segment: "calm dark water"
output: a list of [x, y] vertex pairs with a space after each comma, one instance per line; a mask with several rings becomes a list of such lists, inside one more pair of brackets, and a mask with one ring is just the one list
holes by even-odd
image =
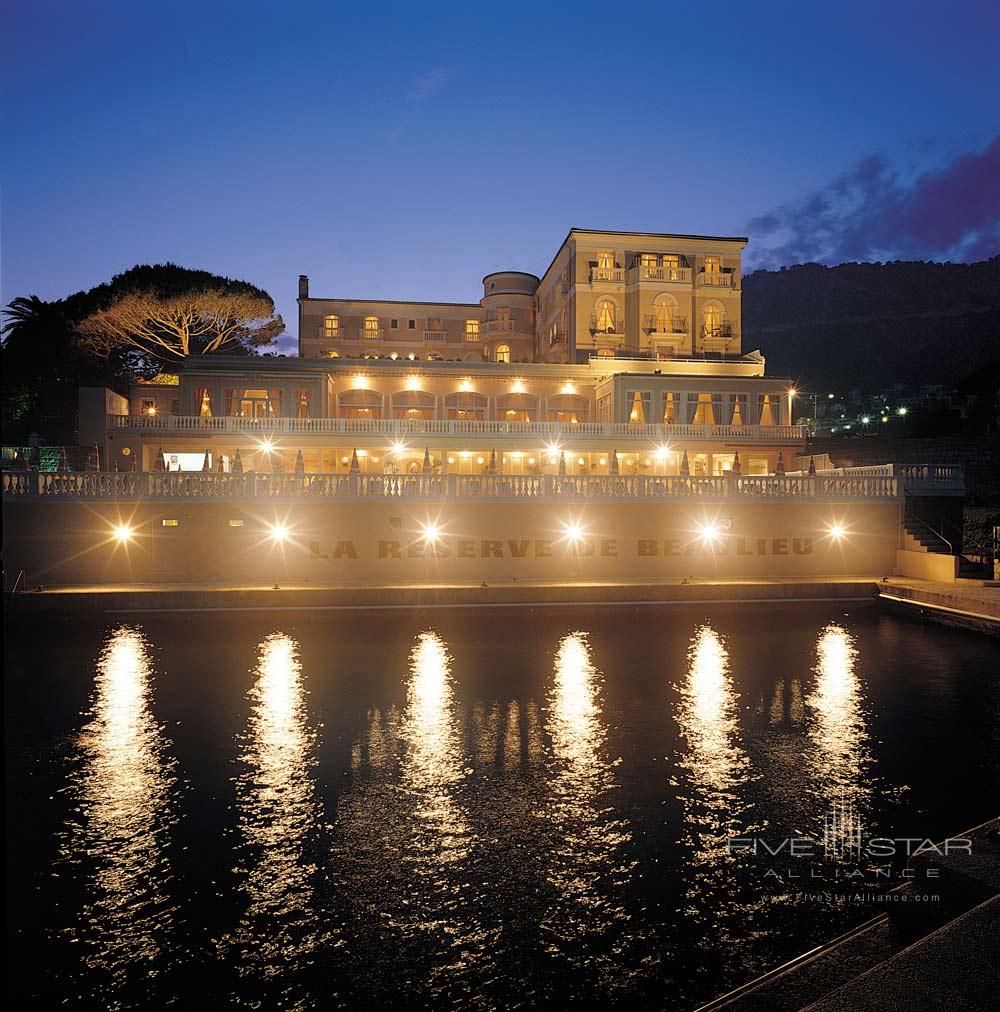
[[730, 837], [820, 835], [831, 806], [849, 807], [868, 833], [941, 838], [994, 816], [1000, 751], [1000, 643], [881, 614], [874, 607], [752, 606], [214, 614], [20, 624], [7, 616], [6, 689], [10, 986], [18, 1007], [137, 1008], [525, 1007], [586, 1005], [685, 1009], [704, 1001], [876, 912], [866, 903], [808, 902], [798, 894], [837, 891], [835, 875], [860, 861], [828, 857], [817, 881], [788, 879], [789, 860], [726, 850]]

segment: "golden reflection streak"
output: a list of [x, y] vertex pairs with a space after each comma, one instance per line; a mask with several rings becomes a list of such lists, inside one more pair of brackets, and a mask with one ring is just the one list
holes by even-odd
[[560, 640], [554, 663], [554, 682], [549, 694], [545, 729], [551, 741], [552, 762], [549, 782], [553, 797], [545, 815], [555, 827], [556, 837], [548, 867], [548, 877], [563, 898], [574, 902], [574, 909], [550, 911], [545, 927], [565, 942], [580, 941], [585, 934], [601, 933], [626, 916], [622, 908], [601, 893], [601, 878], [607, 876], [609, 882], [620, 880], [629, 869], [621, 867], [619, 849], [631, 839], [625, 822], [609, 818], [607, 809], [601, 806], [602, 796], [616, 786], [612, 762], [606, 758], [608, 731], [602, 719], [599, 696], [600, 675], [592, 662], [589, 641], [586, 632], [571, 632]]
[[450, 656], [443, 640], [437, 632], [427, 631], [419, 634], [410, 656], [406, 708], [399, 735], [405, 746], [402, 768], [402, 786], [417, 802], [416, 813], [426, 832], [418, 843], [417, 864], [426, 870], [465, 858], [468, 854], [471, 832], [463, 813], [453, 797], [454, 790], [465, 776], [459, 737], [456, 725], [454, 692]]
[[740, 744], [738, 696], [733, 687], [729, 665], [729, 653], [723, 637], [707, 623], [696, 630], [689, 647], [686, 677], [677, 687], [681, 696], [676, 715], [682, 744], [678, 759], [680, 778], [675, 783], [684, 814], [682, 841], [690, 853], [685, 874], [685, 925], [691, 930], [712, 932], [711, 945], [729, 944], [739, 932], [739, 919], [744, 915], [738, 899], [731, 894], [730, 866], [735, 860], [727, 851], [728, 840], [749, 834], [748, 809], [745, 793], [751, 778], [749, 759]]
[[173, 876], [164, 852], [165, 834], [175, 818], [171, 810], [176, 779], [161, 730], [150, 711], [151, 669], [148, 643], [139, 628], [119, 627], [108, 636], [98, 661], [91, 717], [77, 740], [82, 761], [77, 781], [80, 821], [71, 825], [63, 857], [73, 862], [82, 860], [94, 869], [81, 919], [87, 927], [80, 933], [91, 945], [86, 958], [88, 965], [109, 969], [119, 987], [131, 973], [148, 973], [167, 945], [176, 912], [164, 888]]
[[866, 772], [871, 760], [860, 682], [856, 673], [858, 654], [853, 636], [840, 626], [831, 623], [821, 630], [817, 643], [816, 682], [805, 702], [811, 717], [808, 732], [811, 745], [807, 757], [816, 787], [822, 799], [829, 805], [841, 802], [863, 802], [870, 793]]
[[317, 868], [306, 857], [310, 833], [320, 821], [321, 811], [313, 775], [317, 760], [315, 732], [310, 727], [297, 640], [281, 632], [268, 635], [259, 646], [255, 681], [248, 694], [253, 706], [240, 758], [247, 771], [237, 779], [241, 864], [236, 870], [244, 877], [241, 886], [250, 903], [237, 932], [226, 941], [247, 951], [248, 959], [240, 961], [241, 973], [266, 978], [279, 977], [319, 944], [312, 880]]

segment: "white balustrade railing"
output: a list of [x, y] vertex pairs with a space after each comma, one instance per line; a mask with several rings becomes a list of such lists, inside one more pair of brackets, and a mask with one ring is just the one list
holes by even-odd
[[558, 422], [480, 420], [309, 418], [151, 415], [108, 416], [114, 430], [156, 433], [221, 433], [235, 435], [339, 435], [362, 434], [391, 437], [411, 435], [444, 436], [527, 436], [550, 442], [576, 438], [627, 439], [663, 441], [669, 439], [733, 439], [767, 442], [796, 442], [805, 440], [806, 428], [800, 425], [777, 425], [645, 424], [601, 422], [562, 423]]
[[681, 498], [706, 498], [718, 500], [884, 500], [898, 497], [900, 484], [894, 476], [817, 476], [787, 475], [745, 476], [729, 474], [722, 476], [566, 475], [532, 475], [338, 474], [159, 472], [82, 472], [68, 473], [2, 472], [2, 492], [8, 498], [117, 500], [212, 499], [399, 499], [524, 500], [528, 499], [637, 500]]

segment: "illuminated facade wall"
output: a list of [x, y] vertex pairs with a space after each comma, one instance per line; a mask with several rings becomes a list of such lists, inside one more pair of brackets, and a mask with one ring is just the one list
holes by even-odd
[[478, 304], [373, 301], [310, 296], [308, 277], [300, 278], [299, 352], [304, 357], [409, 356], [475, 362], [584, 362], [591, 356], [681, 358], [707, 354], [738, 357], [741, 352], [741, 255], [746, 238], [599, 231], [571, 229], [542, 278], [519, 271], [496, 272], [483, 278], [483, 297]]
[[[53, 583], [133, 581], [240, 580], [267, 586], [285, 580], [355, 584], [601, 579], [824, 577], [842, 575], [878, 577], [891, 573], [896, 564], [900, 504], [895, 499], [881, 502], [744, 502], [740, 504], [683, 502], [297, 502], [197, 501], [120, 503], [4, 501], [5, 553], [8, 569], [25, 568], [30, 582]], [[125, 545], [115, 540], [114, 528], [125, 521], [135, 534]], [[276, 523], [288, 536], [280, 543], [271, 536]]]

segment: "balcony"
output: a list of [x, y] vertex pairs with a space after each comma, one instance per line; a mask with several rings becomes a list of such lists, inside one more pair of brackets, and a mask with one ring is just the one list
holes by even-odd
[[674, 315], [671, 319], [663, 320], [654, 315], [650, 314], [643, 317], [643, 329], [652, 335], [685, 336], [688, 332], [687, 317]]
[[514, 321], [509, 318], [500, 318], [498, 319], [487, 319], [482, 325], [483, 332], [488, 334], [501, 333], [509, 333], [514, 332], [515, 328]]
[[380, 328], [371, 328], [363, 327], [358, 330], [359, 339], [366, 341], [381, 341], [384, 336], [384, 330]]
[[591, 267], [590, 272], [590, 280], [591, 284], [600, 283], [623, 283], [625, 279], [625, 272], [623, 268], [615, 267]]
[[723, 289], [731, 289], [735, 288], [735, 275], [731, 272], [707, 272], [703, 270], [698, 273], [698, 285], [700, 288]]
[[703, 326], [701, 330], [701, 346], [705, 350], [727, 351], [738, 336], [738, 327], [732, 323], [723, 323], [717, 326], [711, 327]]
[[447, 340], [447, 332], [442, 329], [436, 329], [432, 330], [423, 330], [423, 338], [426, 343], [445, 343]]
[[672, 283], [691, 285], [692, 273], [690, 268], [666, 266], [646, 265], [638, 264], [630, 270], [630, 281], [637, 282], [649, 282]]
[[589, 330], [596, 338], [623, 339], [625, 334], [624, 319], [617, 319], [608, 323], [607, 321], [601, 322], [597, 315], [591, 315]]
[[338, 327], [331, 327], [321, 326], [319, 329], [319, 337], [326, 340], [340, 339], [343, 334], [342, 328]]
[[739, 424], [735, 425], [592, 422], [570, 423], [529, 421], [418, 419], [289, 418], [285, 417], [248, 418], [229, 416], [113, 415], [108, 417], [111, 430], [159, 436], [168, 434], [189, 435], [241, 435], [253, 439], [267, 435], [316, 436], [362, 436], [400, 438], [410, 435], [446, 437], [462, 436], [503, 437], [507, 436], [536, 438], [546, 443], [571, 438], [576, 442], [581, 440], [662, 442], [688, 439], [780, 444], [805, 442], [806, 426]]

